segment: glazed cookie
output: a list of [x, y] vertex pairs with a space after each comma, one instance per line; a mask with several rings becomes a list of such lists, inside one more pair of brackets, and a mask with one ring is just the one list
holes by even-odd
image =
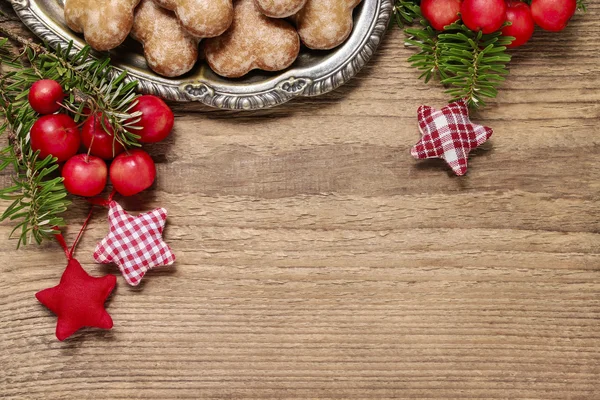
[[308, 0], [305, 7], [294, 17], [301, 40], [309, 48], [319, 50], [328, 50], [338, 46], [344, 42], [349, 36], [353, 28], [353, 9], [359, 4], [361, 0]]
[[211, 68], [218, 74], [225, 77], [233, 78], [242, 76], [254, 69], [260, 69], [268, 71], [277, 71], [287, 68], [296, 60], [300, 49], [300, 41], [294, 27], [284, 20], [274, 19], [265, 16], [257, 9], [253, 0], [236, 0], [234, 7], [234, 17], [232, 25], [222, 36], [206, 40], [204, 44], [206, 59]]
[[141, 0], [140, 5], [136, 8], [132, 33], [133, 38], [143, 44], [145, 57], [150, 68], [158, 74], [168, 77], [176, 77], [184, 74], [192, 69], [198, 58], [198, 40], [186, 32], [173, 12], [160, 7], [152, 0]]
[[233, 16], [233, 11], [232, 0], [154, 0], [162, 7], [174, 11], [185, 29], [194, 36], [200, 38], [206, 38], [218, 36], [227, 30], [231, 24]]
[[65, 19], [69, 27], [76, 32], [83, 33], [86, 41], [94, 50], [103, 51], [113, 49], [120, 45], [130, 33], [133, 23], [133, 18], [134, 10], [140, 0], [106, 0], [102, 1], [94, 0], [65, 0], [64, 11]]
[[293, 15], [300, 11], [304, 6], [308, 0], [254, 0], [256, 5], [260, 12], [267, 16], [275, 18], [285, 18]]

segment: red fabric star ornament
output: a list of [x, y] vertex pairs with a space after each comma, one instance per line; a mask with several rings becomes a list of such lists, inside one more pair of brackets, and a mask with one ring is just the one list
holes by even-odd
[[167, 209], [161, 208], [134, 217], [129, 214], [115, 201], [109, 201], [109, 219], [110, 229], [108, 234], [97, 246], [94, 253], [94, 259], [100, 263], [116, 263], [128, 283], [133, 286], [137, 286], [147, 271], [155, 267], [172, 265], [175, 261], [175, 256], [168, 245], [163, 241], [162, 236], [167, 217]]
[[419, 127], [422, 137], [420, 141], [411, 149], [411, 154], [415, 159], [438, 158], [444, 159], [457, 175], [462, 176], [467, 172], [467, 159], [470, 151], [487, 141], [494, 132], [491, 128], [472, 123], [469, 118], [469, 110], [465, 100], [460, 100], [443, 107], [440, 111], [428, 106], [421, 106], [418, 110]]
[[113, 325], [112, 319], [103, 306], [116, 284], [116, 278], [113, 274], [98, 278], [88, 275], [77, 260], [71, 258], [61, 278], [59, 285], [36, 293], [36, 298], [45, 306], [58, 316], [56, 331], [56, 336], [61, 342], [83, 327], [95, 327], [103, 329], [111, 329]]

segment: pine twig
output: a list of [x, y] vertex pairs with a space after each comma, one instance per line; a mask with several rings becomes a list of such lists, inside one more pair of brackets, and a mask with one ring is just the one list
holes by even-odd
[[439, 34], [439, 40], [444, 43], [443, 58], [444, 69], [449, 71], [448, 77], [442, 79], [442, 83], [450, 88], [445, 92], [452, 96], [452, 100], [466, 99], [469, 105], [475, 107], [486, 106], [484, 98], [495, 98], [497, 94], [497, 87], [505, 80], [504, 76], [509, 73], [507, 66], [512, 58], [506, 51], [507, 47], [515, 38], [505, 36], [499, 31], [489, 34], [472, 31], [462, 24], [456, 23], [446, 29], [450, 32]]
[[[422, 16], [419, 8], [420, 0], [396, 0], [394, 10], [397, 24], [401, 27], [419, 20], [421, 26], [405, 29], [407, 36], [406, 45], [419, 51], [408, 59], [412, 66], [422, 72], [418, 79], [423, 79], [426, 83], [436, 77], [445, 86], [452, 99], [466, 98], [470, 106], [475, 107], [485, 106], [484, 98], [496, 98], [498, 88], [509, 72], [507, 66], [511, 59], [506, 47], [515, 38], [502, 36], [500, 31], [487, 35], [472, 31], [459, 22], [446, 27], [443, 32], [434, 30]], [[577, 10], [585, 12], [587, 0], [577, 0]], [[531, 0], [523, 0], [527, 4], [531, 5]]]
[[[43, 46], [25, 38], [5, 26], [0, 26], [0, 116], [5, 120], [0, 125], [0, 134], [7, 135], [8, 145], [0, 150], [0, 172], [12, 164], [14, 169], [13, 186], [0, 190], [0, 198], [12, 201], [11, 205], [5, 210], [0, 219], [15, 221], [16, 225], [13, 232], [20, 231], [17, 246], [34, 242], [39, 243], [54, 236], [57, 227], [65, 225], [62, 215], [70, 203], [61, 178], [57, 173], [58, 167], [57, 160], [50, 155], [41, 161], [38, 153], [32, 150], [29, 140], [29, 130], [38, 117], [27, 101], [28, 92], [32, 84], [40, 79], [52, 79], [59, 82], [68, 95], [63, 104], [66, 112], [79, 121], [89, 115], [87, 108], [94, 114], [98, 113], [110, 123], [115, 133], [112, 138], [128, 147], [138, 145], [135, 125], [139, 119], [139, 113], [130, 113], [138, 98], [135, 92], [137, 81], [125, 83], [126, 73], [116, 74], [107, 59], [101, 60], [91, 59], [89, 46], [77, 52], [73, 50], [72, 43], [64, 49], [59, 48], [54, 52]], [[21, 46], [21, 54], [16, 56], [10, 52], [9, 39]], [[107, 127], [103, 124], [104, 129], [110, 133]]]
[[13, 186], [0, 190], [0, 198], [13, 201], [11, 205], [5, 210], [0, 219], [15, 221], [20, 220], [13, 229], [13, 233], [20, 230], [17, 246], [33, 242], [41, 243], [45, 239], [55, 235], [57, 227], [64, 226], [64, 219], [59, 216], [67, 207], [70, 202], [65, 199], [67, 195], [60, 177], [51, 177], [59, 169], [55, 158], [49, 156], [42, 160], [38, 160], [39, 152], [33, 152], [29, 144], [28, 133], [34, 119], [35, 114], [31, 108], [23, 107], [15, 108], [11, 103], [6, 101], [5, 91], [0, 98], [0, 113], [4, 116], [6, 121], [0, 126], [0, 133], [7, 133], [9, 145], [0, 152], [0, 171], [12, 164], [16, 173], [13, 179]]
[[406, 25], [410, 25], [416, 21], [422, 19], [420, 8], [420, 0], [396, 0], [394, 5], [393, 12], [393, 19], [402, 30]]
[[411, 65], [422, 72], [421, 77], [427, 82], [434, 78], [438, 78], [442, 84], [448, 88], [446, 92], [450, 95], [452, 100], [467, 99], [469, 106], [476, 107], [485, 106], [484, 98], [493, 98], [497, 96], [497, 88], [504, 79], [504, 75], [508, 74], [507, 65], [511, 58], [506, 52], [506, 46], [515, 38], [502, 36], [500, 31], [485, 36], [480, 32], [473, 32], [461, 23], [455, 23], [445, 28], [443, 32], [435, 31], [426, 21], [422, 20], [422, 27], [406, 29], [406, 33], [409, 37], [406, 41], [406, 45], [418, 48], [420, 52], [408, 58]]

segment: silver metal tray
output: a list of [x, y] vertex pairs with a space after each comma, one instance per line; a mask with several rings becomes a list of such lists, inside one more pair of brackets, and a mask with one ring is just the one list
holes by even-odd
[[[175, 79], [164, 78], [152, 72], [146, 65], [141, 46], [130, 38], [121, 46], [109, 53], [116, 68], [127, 70], [130, 78], [138, 80], [140, 84], [139, 90], [144, 93], [159, 95], [169, 100], [184, 101], [198, 101], [210, 106], [225, 109], [242, 109], [247, 110], [271, 107], [284, 103], [297, 96], [316, 96], [333, 90], [345, 83], [357, 73], [373, 55], [387, 29], [393, 6], [393, 0], [364, 0], [354, 12], [355, 26], [350, 38], [340, 47], [331, 51], [313, 51], [303, 48], [297, 61], [288, 69], [278, 73], [255, 71], [240, 79], [225, 79], [212, 72], [204, 62], [200, 61], [190, 73]], [[73, 40], [76, 47], [81, 48], [85, 45], [82, 37], [71, 31], [64, 21], [61, 0], [9, 0], [22, 22], [39, 37], [53, 47]]]

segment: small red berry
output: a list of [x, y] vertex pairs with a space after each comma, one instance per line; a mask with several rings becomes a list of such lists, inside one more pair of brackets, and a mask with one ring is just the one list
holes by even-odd
[[524, 44], [532, 37], [535, 28], [534, 23], [529, 6], [521, 1], [510, 1], [506, 13], [507, 19], [512, 25], [506, 26], [502, 29], [502, 34], [505, 36], [510, 36], [515, 37], [511, 44], [506, 47], [512, 48], [520, 46]]
[[95, 115], [87, 118], [82, 128], [81, 139], [84, 146], [90, 150], [90, 154], [94, 155], [106, 160], [110, 160], [125, 150], [123, 146], [119, 142], [115, 140], [114, 131], [107, 118], [104, 119], [104, 127], [100, 120], [102, 113], [98, 113]]
[[45, 115], [54, 113], [60, 109], [60, 104], [64, 99], [64, 95], [63, 90], [59, 83], [53, 80], [39, 80], [31, 86], [28, 96], [28, 100], [32, 108], [39, 114]]
[[87, 197], [95, 196], [101, 193], [104, 189], [106, 185], [108, 172], [106, 164], [101, 158], [84, 154], [79, 154], [70, 158], [65, 164], [62, 169], [63, 182], [67, 191], [72, 194]]
[[132, 108], [131, 112], [142, 112], [141, 120], [136, 125], [143, 129], [133, 132], [140, 136], [140, 142], [145, 143], [153, 143], [162, 141], [169, 135], [173, 128], [174, 122], [174, 114], [167, 104], [161, 99], [152, 95], [144, 95], [137, 99], [137, 104]]
[[474, 31], [481, 31], [485, 34], [493, 33], [501, 28], [506, 19], [506, 14], [507, 6], [505, 0], [464, 0], [460, 10], [463, 22], [468, 28]]
[[111, 181], [115, 190], [124, 196], [132, 196], [150, 187], [155, 180], [156, 172], [155, 164], [149, 154], [140, 149], [135, 149], [119, 155], [112, 162], [109, 173]]
[[533, 19], [538, 26], [545, 30], [555, 32], [563, 30], [567, 25], [569, 21], [576, 12], [577, 4], [576, 0], [533, 0], [531, 4], [531, 11]]
[[461, 0], [423, 0], [421, 3], [421, 11], [423, 15], [429, 22], [434, 29], [442, 31], [445, 26], [449, 25], [459, 20], [459, 15], [461, 4]]
[[44, 116], [38, 119], [31, 128], [30, 135], [31, 148], [35, 151], [40, 150], [40, 159], [44, 159], [49, 155], [56, 157], [59, 162], [65, 161], [77, 153], [80, 145], [80, 136], [79, 131], [75, 122], [72, 118], [64, 114], [53, 114]]

